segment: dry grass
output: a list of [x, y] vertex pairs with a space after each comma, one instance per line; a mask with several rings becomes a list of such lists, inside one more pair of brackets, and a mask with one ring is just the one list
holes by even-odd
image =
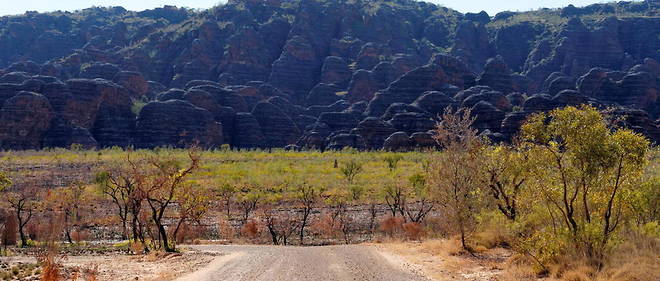
[[99, 273], [98, 266], [99, 265], [95, 264], [83, 269], [83, 272], [85, 279], [83, 280], [88, 281], [96, 281], [98, 280], [97, 277]]
[[449, 239], [447, 240], [434, 240], [424, 241], [422, 244], [422, 250], [427, 253], [438, 256], [441, 255], [445, 255], [456, 256], [461, 255], [466, 253], [462, 247], [460, 241], [456, 239]]
[[499, 281], [532, 281], [537, 280], [539, 275], [537, 269], [532, 265], [533, 261], [526, 257], [521, 255], [514, 255], [508, 262], [504, 267], [502, 274], [498, 278]]
[[501, 274], [502, 270], [495, 263], [496, 260], [503, 260], [510, 255], [510, 251], [501, 249], [496, 249], [489, 252], [481, 257], [474, 257], [465, 252], [462, 248], [460, 242], [456, 239], [431, 239], [419, 243], [407, 242], [390, 242], [376, 245], [381, 249], [398, 255], [402, 257], [408, 262], [421, 266], [422, 271], [428, 276], [435, 280], [446, 281], [472, 281], [493, 280]]
[[615, 250], [609, 260], [606, 262], [604, 270], [599, 275], [598, 280], [607, 281], [626, 281], [630, 280], [637, 281], [653, 281], [660, 280], [660, 238], [654, 238], [639, 236], [632, 238], [627, 242], [623, 244]]
[[50, 245], [47, 250], [41, 253], [37, 256], [37, 260], [42, 267], [40, 279], [42, 281], [58, 281], [63, 280], [62, 271], [62, 265], [58, 256], [56, 246]]
[[540, 279], [538, 270], [534, 266], [534, 261], [524, 256], [516, 255], [508, 261], [502, 274], [498, 280], [505, 281], [531, 280], [568, 281], [653, 281], [660, 280], [660, 239], [656, 238], [630, 234], [626, 242], [615, 248], [607, 259], [600, 271], [583, 258], [570, 255], [566, 255], [552, 264], [548, 265], [549, 273], [547, 277]]
[[477, 249], [492, 249], [498, 247], [508, 247], [510, 240], [508, 232], [503, 226], [493, 226], [495, 227], [490, 227], [482, 231], [476, 233], [472, 235], [471, 239], [475, 245], [474, 248]]

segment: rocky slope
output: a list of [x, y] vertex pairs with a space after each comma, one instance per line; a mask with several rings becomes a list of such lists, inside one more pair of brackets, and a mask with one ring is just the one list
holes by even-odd
[[492, 16], [485, 13], [465, 14], [428, 3], [405, 0], [237, 0], [200, 12], [168, 6], [136, 13], [122, 8], [92, 8], [75, 12], [35, 13], [0, 18], [0, 149], [35, 149], [79, 144], [88, 147], [130, 146], [141, 147], [200, 145], [209, 148], [225, 144], [238, 148], [270, 148], [279, 147], [329, 149], [343, 148], [404, 150], [435, 146], [430, 131], [445, 107], [470, 107], [476, 118], [475, 127], [495, 141], [510, 139], [529, 114], [562, 106], [586, 103], [609, 109], [614, 116], [626, 117], [621, 123], [645, 134], [655, 142], [660, 141], [658, 90], [660, 86], [660, 15], [657, 1], [624, 2], [519, 13], [505, 12]]

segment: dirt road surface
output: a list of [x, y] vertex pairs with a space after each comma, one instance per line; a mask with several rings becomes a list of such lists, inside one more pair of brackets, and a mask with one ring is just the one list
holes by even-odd
[[200, 270], [191, 274], [181, 277], [176, 281], [308, 281], [318, 280], [327, 281], [426, 281], [431, 280], [421, 275], [421, 270], [414, 265], [407, 263], [400, 257], [380, 251], [375, 247], [364, 245], [352, 245], [313, 247], [244, 246], [231, 245], [206, 245], [190, 247], [196, 250], [206, 252], [216, 252], [222, 254]]

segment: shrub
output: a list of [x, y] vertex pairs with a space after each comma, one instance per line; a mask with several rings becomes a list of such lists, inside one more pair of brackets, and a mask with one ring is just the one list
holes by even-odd
[[218, 235], [222, 238], [226, 239], [230, 241], [235, 237], [236, 233], [235, 229], [231, 225], [228, 221], [227, 219], [220, 217], [218, 220]]
[[258, 237], [260, 233], [258, 221], [257, 223], [255, 220], [250, 220], [242, 226], [240, 231], [241, 235], [242, 236], [250, 239], [254, 239]]
[[18, 230], [18, 224], [15, 216], [11, 215], [7, 215], [4, 225], [2, 229], [1, 238], [2, 245], [5, 246], [16, 245], [18, 238], [17, 234]]
[[86, 230], [77, 229], [73, 231], [72, 230], [71, 237], [75, 243], [79, 243], [83, 241], [87, 241], [89, 239], [90, 235]]
[[341, 227], [340, 223], [336, 220], [329, 214], [324, 214], [317, 220], [313, 222], [310, 228], [313, 232], [318, 234], [325, 238], [338, 238], [341, 233]]
[[56, 246], [53, 244], [48, 246], [46, 250], [38, 254], [37, 259], [42, 268], [40, 279], [42, 281], [56, 281], [63, 280], [61, 272], [61, 265], [58, 260]]
[[144, 244], [139, 241], [133, 241], [135, 242], [130, 242], [128, 246], [129, 246], [129, 248], [132, 253], [137, 255], [145, 253], [144, 252], [144, 248], [145, 250]]
[[419, 223], [411, 222], [410, 223], [406, 223], [402, 225], [405, 234], [407, 239], [412, 240], [421, 240], [421, 238], [425, 235], [425, 231]]
[[394, 217], [390, 216], [381, 221], [379, 225], [379, 230], [385, 233], [391, 237], [393, 237], [397, 234], [400, 233], [403, 227], [404, 219], [400, 217]]
[[83, 267], [83, 272], [85, 279], [83, 280], [88, 281], [97, 281], [97, 277], [99, 272], [97, 263], [92, 265], [84, 268]]

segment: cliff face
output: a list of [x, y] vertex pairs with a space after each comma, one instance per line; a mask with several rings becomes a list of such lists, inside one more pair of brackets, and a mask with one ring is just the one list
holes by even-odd
[[193, 11], [169, 6], [135, 13], [121, 8], [93, 8], [75, 12], [35, 13], [0, 18], [0, 149], [26, 149], [81, 144], [88, 147], [129, 146], [146, 147], [200, 145], [211, 148], [225, 143], [237, 148], [282, 147], [339, 148], [343, 147], [403, 149], [432, 146], [428, 132], [446, 106], [470, 106], [477, 118], [477, 128], [496, 141], [510, 138], [530, 113], [572, 104], [588, 103], [603, 107], [617, 106], [616, 115], [630, 115], [627, 125], [646, 134], [656, 142], [660, 140], [658, 94], [660, 71], [660, 19], [657, 1], [625, 2], [519, 13], [504, 12], [492, 17], [484, 13], [464, 14], [432, 4], [407, 0], [376, 1], [350, 0], [238, 0], [203, 11]]

